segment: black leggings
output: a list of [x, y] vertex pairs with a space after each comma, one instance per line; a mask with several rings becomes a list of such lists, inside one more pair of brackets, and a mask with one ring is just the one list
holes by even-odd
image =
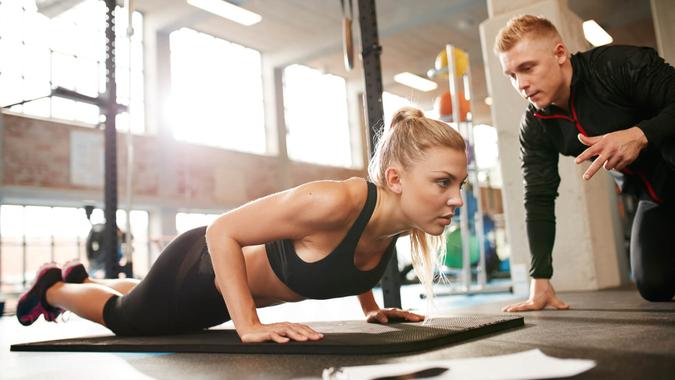
[[178, 236], [165, 248], [151, 268], [147, 275], [131, 292], [123, 296], [114, 296], [107, 301], [104, 307], [103, 318], [106, 326], [116, 334], [122, 336], [175, 334], [201, 330], [218, 325], [230, 319], [225, 303], [214, 282], [215, 276], [205, 240], [206, 227], [201, 227], [186, 232]]
[[632, 271], [639, 291], [643, 298], [650, 301], [670, 301], [675, 294], [675, 200], [667, 204], [661, 205], [645, 200], [640, 200], [637, 209], [631, 232], [631, 240], [630, 253]]

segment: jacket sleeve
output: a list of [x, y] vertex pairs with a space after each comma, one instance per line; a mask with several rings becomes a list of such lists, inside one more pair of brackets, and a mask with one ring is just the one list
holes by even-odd
[[520, 138], [521, 166], [524, 182], [524, 202], [526, 214], [526, 226], [531, 255], [530, 275], [534, 278], [551, 278], [553, 273], [552, 260], [552, 252], [555, 236], [556, 223], [555, 218], [555, 201], [560, 180], [558, 169], [558, 151], [547, 136], [545, 135], [539, 122], [528, 109], [521, 122]]
[[644, 133], [649, 143], [660, 149], [663, 141], [675, 139], [675, 69], [661, 58], [653, 48], [634, 48], [629, 50], [624, 64], [619, 67], [623, 90], [632, 97], [634, 102], [654, 116], [641, 122], [637, 125]]

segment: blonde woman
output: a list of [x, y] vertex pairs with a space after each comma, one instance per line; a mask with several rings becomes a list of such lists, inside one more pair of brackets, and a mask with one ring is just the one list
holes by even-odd
[[390, 127], [382, 135], [368, 169], [370, 180], [354, 178], [342, 181], [316, 181], [256, 200], [222, 215], [210, 225], [189, 231], [179, 236], [167, 246], [145, 278], [133, 288], [126, 279], [105, 286], [88, 278], [83, 268], [62, 270], [53, 265], [41, 270], [34, 285], [20, 300], [17, 316], [22, 324], [29, 325], [42, 314], [51, 321], [63, 310], [69, 310], [84, 318], [102, 324], [118, 335], [162, 335], [201, 330], [232, 320], [242, 342], [274, 341], [280, 343], [321, 339], [322, 335], [305, 325], [296, 323], [261, 324], [256, 309], [285, 302], [357, 295], [368, 322], [387, 323], [390, 318], [421, 321], [424, 316], [397, 309], [381, 309], [376, 302], [371, 290], [379, 281], [393, 252], [397, 237], [410, 234], [415, 269], [426, 288], [430, 291], [441, 235], [462, 202], [459, 191], [468, 174], [464, 139], [445, 123], [427, 118], [417, 109], [405, 108], [396, 113]]

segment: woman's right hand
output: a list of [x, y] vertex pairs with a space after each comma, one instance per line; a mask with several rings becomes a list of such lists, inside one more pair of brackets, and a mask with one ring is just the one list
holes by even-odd
[[243, 343], [253, 343], [269, 341], [273, 341], [279, 343], [286, 343], [292, 340], [298, 341], [319, 340], [323, 338], [323, 334], [317, 332], [307, 325], [285, 322], [280, 323], [264, 324], [259, 324], [249, 328], [241, 329], [236, 329]]

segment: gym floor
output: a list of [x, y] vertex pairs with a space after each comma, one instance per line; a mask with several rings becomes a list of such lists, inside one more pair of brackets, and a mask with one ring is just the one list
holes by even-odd
[[[488, 356], [519, 352], [536, 348], [553, 357], [593, 359], [597, 364], [595, 368], [573, 378], [578, 379], [673, 379], [675, 375], [675, 302], [651, 303], [643, 301], [635, 289], [615, 289], [601, 291], [560, 293], [573, 309], [566, 311], [550, 310], [524, 313], [526, 326], [443, 348], [414, 354], [381, 356], [273, 355], [81, 353], [60, 353], [9, 352], [9, 346], [14, 343], [101, 334], [107, 334], [108, 330], [72, 315], [66, 317], [68, 321], [57, 325], [40, 320], [28, 328], [19, 325], [14, 316], [0, 317], [0, 379], [46, 379], [113, 378], [120, 379], [143, 378], [184, 379], [189, 377], [203, 379], [277, 379], [320, 378], [323, 368], [329, 367]], [[349, 297], [327, 301], [308, 301], [264, 309], [260, 312], [263, 322], [278, 320], [306, 321], [362, 319], [356, 299]], [[465, 314], [499, 314], [500, 307], [516, 299], [510, 294], [438, 297], [434, 314], [442, 315]], [[425, 302], [418, 299], [419, 286], [404, 286], [402, 290], [403, 307], [425, 308]]]

